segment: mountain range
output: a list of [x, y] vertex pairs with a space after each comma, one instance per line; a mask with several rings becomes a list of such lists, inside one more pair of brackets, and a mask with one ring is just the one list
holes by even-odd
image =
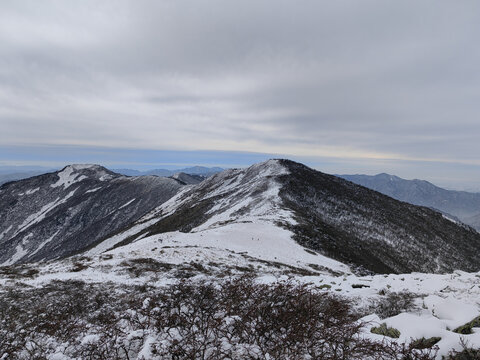
[[374, 176], [362, 175], [339, 175], [340, 177], [373, 190], [380, 192], [393, 198], [413, 204], [432, 208], [444, 213], [448, 216], [455, 220], [457, 219], [466, 224], [480, 230], [480, 193], [473, 193], [469, 192], [448, 190], [438, 187], [427, 181], [415, 179], [413, 180], [406, 180], [396, 176], [383, 173]]
[[[142, 171], [130, 169], [114, 169], [113, 172], [129, 176], [146, 176], [151, 175], [169, 177], [176, 175], [174, 174], [182, 173], [199, 177], [207, 177], [218, 172], [223, 171], [223, 169], [218, 167], [212, 167], [194, 166], [186, 168], [173, 170], [163, 169], [155, 169], [146, 171]], [[20, 166], [0, 166], [0, 185], [8, 182], [15, 181], [51, 172], [58, 170], [44, 167]]]
[[328, 268], [332, 271], [355, 271], [359, 273], [389, 273], [422, 272], [441, 273], [456, 270], [479, 271], [480, 263], [476, 255], [480, 249], [480, 233], [429, 208], [406, 203], [333, 175], [328, 175], [289, 160], [270, 160], [244, 169], [229, 169], [213, 175], [196, 184], [179, 175], [172, 178], [149, 176], [128, 177], [95, 165], [71, 165], [59, 171], [5, 184], [0, 189], [0, 263], [5, 265], [43, 260], [61, 259], [76, 254], [96, 255], [112, 249], [133, 249], [155, 243], [169, 242], [185, 249], [195, 248], [199, 254], [203, 251], [216, 254], [214, 258], [228, 259], [229, 254], [242, 254], [259, 262], [280, 263], [312, 271]]
[[178, 173], [186, 173], [186, 174], [203, 176], [207, 177], [216, 173], [223, 171], [225, 169], [218, 167], [210, 167], [198, 166], [190, 167], [172, 170], [166, 169], [156, 169], [143, 171], [128, 169], [113, 169], [114, 172], [125, 175], [130, 176], [137, 176], [152, 175], [169, 177], [174, 175]]

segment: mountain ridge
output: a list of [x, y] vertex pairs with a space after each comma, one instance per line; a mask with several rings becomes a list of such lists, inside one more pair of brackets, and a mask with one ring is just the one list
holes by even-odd
[[[187, 184], [179, 179], [151, 176], [127, 177], [110, 171], [98, 165], [70, 165], [60, 171], [4, 185], [0, 189], [0, 201], [8, 206], [0, 210], [0, 263], [7, 264], [60, 258], [76, 254], [100, 254], [113, 248], [135, 247], [137, 243], [170, 239], [175, 243], [202, 248], [206, 246], [218, 248], [221, 253], [234, 249], [262, 261], [281, 261], [293, 266], [322, 268], [322, 264], [330, 264], [332, 271], [339, 271], [340, 267], [335, 261], [345, 264], [360, 273], [402, 273], [415, 271], [441, 273], [456, 270], [479, 271], [480, 263], [475, 256], [480, 250], [480, 234], [468, 226], [458, 223], [431, 209], [402, 202], [344, 179], [317, 171], [299, 163], [283, 159], [273, 159], [242, 169], [229, 169], [211, 176], [196, 184]], [[275, 236], [278, 232], [278, 242], [275, 246]], [[281, 248], [291, 249], [285, 253]]]
[[403, 179], [397, 176], [383, 173], [372, 176], [368, 175], [337, 175], [340, 177], [392, 197], [398, 200], [407, 202], [416, 205], [430, 207], [456, 218], [468, 225], [480, 230], [480, 193], [474, 193], [463, 191], [447, 190], [437, 186], [427, 181], [418, 179], [408, 180]]
[[189, 167], [177, 169], [157, 169], [141, 171], [140, 170], [124, 169], [111, 169], [115, 172], [123, 175], [132, 176], [140, 176], [149, 175], [164, 176], [169, 177], [174, 175], [178, 173], [185, 173], [191, 175], [201, 175], [207, 177], [224, 170], [223, 168], [217, 167], [191, 166], [193, 167]]
[[0, 210], [0, 264], [7, 265], [12, 263], [54, 259], [76, 253], [87, 247], [92, 242], [117, 230], [125, 224], [135, 220], [175, 194], [183, 185], [176, 180], [151, 176], [131, 178], [118, 174], [98, 165], [76, 165], [67, 166], [58, 171], [40, 175], [27, 179], [3, 184], [0, 188], [0, 203], [5, 205]]
[[359, 271], [389, 273], [420, 271], [429, 272], [445, 272], [457, 269], [471, 271], [480, 269], [480, 264], [473, 254], [480, 249], [480, 234], [467, 226], [455, 223], [433, 210], [408, 204], [334, 176], [322, 173], [292, 161], [279, 159], [256, 164], [246, 169], [231, 169], [215, 175], [196, 186], [187, 188], [136, 223], [136, 230], [118, 238], [113, 247], [123, 246], [141, 238], [178, 231], [185, 233], [194, 233], [245, 222], [272, 222], [290, 231], [297, 243], [316, 252], [355, 267]]

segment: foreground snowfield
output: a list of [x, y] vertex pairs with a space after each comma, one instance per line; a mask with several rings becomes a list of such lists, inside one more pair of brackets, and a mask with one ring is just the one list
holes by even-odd
[[[370, 307], [372, 313], [363, 319], [370, 323], [365, 330], [365, 336], [381, 340], [383, 336], [370, 333], [370, 327], [384, 323], [399, 330], [401, 334], [399, 338], [391, 341], [407, 342], [421, 338], [440, 337], [439, 348], [439, 357], [452, 349], [461, 349], [460, 340], [465, 339], [470, 347], [480, 347], [480, 331], [466, 336], [451, 331], [469, 322], [480, 315], [480, 274], [457, 271], [451, 274], [439, 275], [418, 273], [393, 275], [356, 276], [348, 267], [338, 262], [306, 250], [291, 239], [291, 234], [267, 221], [256, 222], [234, 223], [222, 226], [208, 227], [189, 233], [172, 232], [151, 236], [100, 254], [44, 263], [22, 266], [19, 274], [35, 268], [35, 275], [16, 277], [3, 272], [0, 278], [0, 286], [15, 284], [39, 287], [53, 280], [63, 280], [80, 279], [87, 282], [110, 282], [122, 284], [145, 284], [162, 286], [173, 283], [180, 277], [178, 267], [190, 272], [189, 277], [201, 279], [228, 276], [247, 272], [255, 274], [258, 282], [267, 283], [288, 279], [317, 286], [318, 291], [330, 292], [353, 300], [358, 308], [367, 308], [376, 300], [380, 300], [390, 293], [407, 292], [414, 294], [416, 307], [408, 312], [384, 319], [375, 314], [375, 309]], [[135, 271], [130, 268], [134, 261], [148, 263], [145, 259], [152, 259], [163, 266], [164, 270], [151, 271], [148, 266]]]

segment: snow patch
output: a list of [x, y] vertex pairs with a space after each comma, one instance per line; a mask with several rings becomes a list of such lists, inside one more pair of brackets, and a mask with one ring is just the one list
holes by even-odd
[[153, 224], [159, 220], [153, 219], [144, 223], [138, 224], [127, 230], [121, 233], [107, 239], [103, 241], [95, 247], [85, 252], [85, 255], [93, 255], [102, 253], [112, 248], [117, 244], [131, 236], [132, 236], [138, 233], [142, 230]]
[[10, 225], [9, 227], [2, 232], [0, 234], [0, 240], [4, 237], [6, 233], [7, 233], [12, 229], [13, 225]]
[[35, 255], [37, 253], [47, 244], [52, 241], [55, 236], [61, 231], [59, 230], [56, 232], [50, 237], [44, 241], [39, 245], [38, 246], [30, 255], [31, 256]]
[[26, 249], [23, 247], [21, 243], [16, 246], [15, 253], [9, 260], [1, 264], [3, 266], [7, 266], [13, 264], [22, 258], [28, 253]]
[[85, 193], [90, 193], [95, 192], [101, 189], [103, 187], [96, 187], [98, 188], [91, 189], [86, 191]]
[[444, 214], [442, 214], [443, 218], [445, 218], [445, 219], [450, 221], [456, 224], [458, 224], [458, 221], [455, 220], [449, 217]]
[[129, 205], [137, 199], [135, 198], [131, 200], [119, 207], [118, 209], [121, 209]]
[[77, 182], [81, 181], [87, 178], [85, 175], [77, 174], [75, 174], [76, 171], [81, 169], [74, 165], [70, 165], [72, 166], [68, 166], [63, 170], [57, 174], [58, 178], [59, 178], [57, 182], [53, 184], [49, 185], [53, 188], [63, 186], [65, 189]]
[[222, 262], [220, 258], [228, 259], [228, 254], [232, 252], [243, 254], [265, 261], [278, 262], [297, 267], [312, 269], [308, 264], [313, 264], [331, 269], [338, 272], [350, 273], [350, 269], [345, 265], [339, 262], [321, 255], [308, 252], [300, 245], [291, 238], [292, 233], [266, 221], [254, 223], [234, 223], [219, 227], [190, 233], [170, 232], [143, 238], [128, 245], [113, 249], [108, 253], [125, 255], [131, 253], [139, 254], [143, 252], [145, 256], [152, 256], [152, 248], [158, 247], [173, 246], [177, 247], [174, 252], [159, 256], [162, 261], [173, 263], [189, 262], [198, 259], [198, 254], [209, 253], [208, 257], [200, 257], [203, 262], [216, 261]]
[[40, 188], [38, 186], [37, 188], [26, 191], [25, 195], [30, 195], [38, 191], [39, 191]]
[[54, 201], [42, 207], [38, 212], [27, 217], [23, 223], [19, 226], [16, 232], [12, 237], [16, 236], [19, 233], [27, 229], [31, 226], [41, 221], [45, 218], [46, 214], [61, 204], [66, 202], [69, 198], [73, 196], [76, 190], [76, 189], [72, 191], [62, 199], [58, 198]]

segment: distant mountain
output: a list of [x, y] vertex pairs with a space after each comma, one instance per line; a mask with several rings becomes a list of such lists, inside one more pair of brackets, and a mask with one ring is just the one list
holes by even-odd
[[45, 167], [35, 166], [0, 166], [0, 185], [12, 181], [29, 178], [30, 177], [35, 176], [49, 172], [55, 171], [56, 169], [49, 168]]
[[425, 206], [436, 209], [444, 213], [452, 215], [464, 223], [472, 226], [480, 231], [480, 193], [473, 193], [461, 191], [455, 191], [443, 189], [423, 180], [407, 180], [388, 174], [383, 173], [374, 176], [362, 175], [340, 175], [340, 177], [402, 201], [417, 205]]
[[225, 170], [219, 167], [211, 167], [195, 166], [186, 168], [173, 170], [163, 169], [156, 169], [152, 170], [142, 171], [127, 169], [113, 169], [114, 172], [125, 175], [129, 176], [133, 176], [152, 175], [169, 177], [174, 175], [178, 173], [183, 173], [191, 175], [199, 175], [207, 177], [222, 171]]
[[44, 171], [27, 171], [25, 172], [20, 172], [0, 174], [0, 185], [11, 181], [15, 181], [39, 175], [45, 173]]
[[[205, 240], [195, 243], [197, 248], [221, 229], [225, 233], [231, 227], [230, 233], [243, 237], [242, 247], [249, 254], [267, 246], [271, 248], [290, 246], [282, 242], [262, 244], [261, 240], [251, 243], [258, 235], [252, 235], [252, 230], [264, 226], [264, 230], [254, 234], [260, 234], [273, 231], [271, 225], [288, 230], [295, 241], [313, 253], [322, 254], [357, 268], [380, 273], [423, 272], [446, 272], [458, 269], [469, 271], [480, 271], [480, 262], [477, 255], [480, 250], [480, 234], [468, 227], [451, 221], [436, 211], [402, 202], [335, 176], [325, 174], [288, 160], [272, 160], [243, 169], [231, 169], [210, 177], [196, 186], [185, 188], [173, 198], [110, 239], [100, 244], [99, 251], [132, 243], [139, 238], [145, 238], [166, 233], [176, 237], [179, 231], [195, 237], [205, 232]], [[215, 245], [229, 249], [231, 240], [227, 237]], [[290, 252], [291, 261], [295, 261], [295, 255]], [[190, 238], [185, 234], [183, 241]]]
[[173, 175], [170, 177], [172, 178], [178, 181], [179, 181], [185, 185], [190, 185], [197, 184], [201, 182], [206, 179], [206, 176], [201, 175], [189, 174], [181, 172]]
[[135, 177], [127, 177], [117, 174], [97, 165], [70, 165], [59, 171], [5, 184], [0, 187], [0, 264], [4, 265], [19, 262], [27, 262], [60, 258], [80, 252], [139, 218], [176, 194], [183, 185], [175, 179], [149, 176]]

